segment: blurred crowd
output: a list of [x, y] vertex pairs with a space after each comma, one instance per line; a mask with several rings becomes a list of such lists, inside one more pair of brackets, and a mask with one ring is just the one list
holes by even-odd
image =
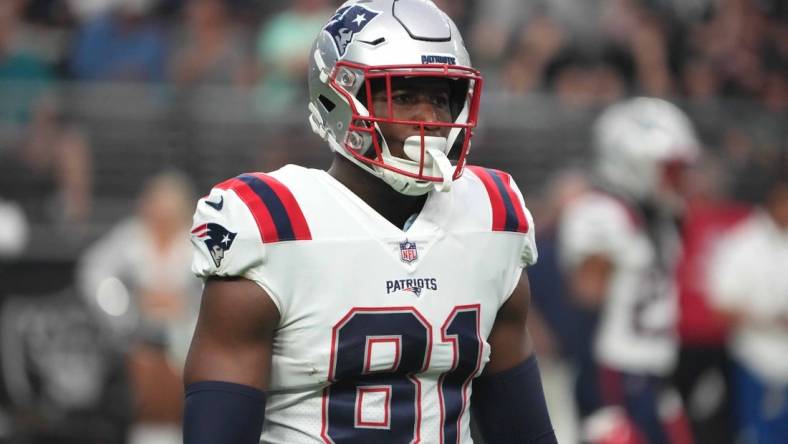
[[[575, 106], [610, 103], [623, 96], [635, 94], [663, 97], [685, 97], [699, 104], [721, 97], [742, 97], [756, 100], [771, 109], [780, 110], [786, 106], [786, 65], [788, 61], [787, 5], [779, 0], [592, 0], [583, 2], [531, 0], [439, 0], [435, 3], [451, 14], [468, 41], [474, 62], [483, 70], [495, 90], [522, 94], [548, 90]], [[254, 91], [269, 111], [302, 98], [306, 53], [323, 22], [341, 2], [336, 0], [255, 1], [251, 0], [10, 0], [3, 2], [0, 50], [3, 55], [0, 80], [23, 78], [42, 86], [54, 79], [90, 81], [167, 82], [184, 88], [211, 84], [234, 85]]]
[[[340, 0], [0, 0], [0, 263], [0, 272], [32, 242], [74, 245], [73, 279], [66, 294], [51, 295], [60, 302], [38, 306], [5, 303], [0, 328], [3, 345], [10, 336], [59, 358], [47, 361], [20, 354], [10, 366], [5, 344], [0, 352], [4, 391], [0, 389], [0, 440], [13, 435], [20, 442], [178, 442], [181, 390], [179, 378], [199, 300], [199, 283], [190, 277], [188, 232], [197, 179], [165, 168], [138, 183], [136, 206], [129, 195], [119, 204], [125, 217], [96, 233], [85, 233], [98, 210], [94, 172], [99, 145], [65, 104], [63, 85], [136, 85], [175, 92], [211, 90], [248, 96], [259, 125], [281, 114], [306, 108], [307, 53], [315, 37]], [[783, 284], [765, 285], [788, 268], [785, 246], [788, 146], [788, 1], [774, 0], [434, 0], [459, 24], [474, 62], [485, 77], [485, 94], [491, 97], [552, 98], [562, 115], [593, 115], [630, 96], [649, 96], [671, 100], [692, 118], [702, 150], [697, 167], [688, 172], [680, 223], [672, 224], [683, 244], [675, 278], [682, 310], [676, 325], [681, 345], [673, 381], [683, 397], [698, 444], [730, 442], [734, 432], [729, 384], [758, 386], [765, 397], [762, 416], [782, 419], [788, 410], [788, 374], [761, 373], [762, 355], [752, 357], [748, 350], [767, 342], [765, 355], [788, 342], [788, 302], [774, 301]], [[572, 299], [572, 279], [561, 260], [561, 220], [571, 202], [594, 187], [592, 174], [582, 163], [550, 173], [552, 180], [527, 195], [539, 232], [540, 264], [531, 272], [534, 289], [533, 333], [541, 355], [570, 365], [584, 384], [597, 311]], [[63, 344], [51, 340], [65, 300], [82, 301], [62, 327], [72, 332], [92, 319], [82, 340]], [[290, 133], [269, 143], [265, 167], [271, 169], [299, 155], [289, 151]], [[68, 374], [92, 374], [110, 401], [87, 397], [90, 383], [52, 377], [52, 368], [76, 368]], [[732, 260], [751, 241], [771, 247], [767, 274], [752, 269], [761, 249]], [[95, 417], [88, 404], [113, 420], [108, 424], [73, 419]], [[95, 360], [123, 356], [121, 367], [98, 367]], [[706, 282], [711, 268], [717, 277], [741, 273], [741, 280]], [[741, 299], [749, 286], [758, 287], [754, 306]], [[579, 388], [574, 400], [580, 411], [590, 395]], [[47, 240], [36, 239], [35, 226], [45, 226]], [[167, 124], [186, 134], [179, 124], [180, 114]], [[237, 164], [236, 173], [251, 167]]]
[[[250, 97], [260, 121], [288, 110], [304, 108], [307, 52], [314, 37], [339, 0], [4, 0], [0, 8], [0, 156], [30, 178], [48, 199], [29, 202], [28, 193], [15, 196], [4, 190], [2, 198], [25, 201], [35, 220], [53, 220], [70, 224], [88, 221], [92, 209], [91, 139], [64, 109], [57, 87], [65, 82], [100, 84], [107, 82], [164, 86], [175, 91], [205, 90], [214, 87], [228, 88]], [[676, 99], [700, 121], [706, 144], [733, 162], [734, 174], [753, 163], [772, 163], [785, 133], [781, 120], [788, 107], [788, 6], [780, 0], [552, 0], [437, 0], [437, 4], [452, 15], [466, 37], [475, 64], [485, 73], [487, 95], [554, 95], [566, 112], [595, 110], [628, 96], [639, 95]], [[720, 103], [741, 100], [732, 117]], [[725, 120], [738, 120], [737, 125], [720, 129]], [[746, 113], [747, 106], [763, 113]]]

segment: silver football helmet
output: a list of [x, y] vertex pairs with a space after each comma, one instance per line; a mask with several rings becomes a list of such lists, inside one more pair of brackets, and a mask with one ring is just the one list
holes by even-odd
[[662, 180], [667, 168], [695, 163], [700, 154], [700, 145], [690, 120], [678, 107], [664, 100], [653, 98], [639, 97], [615, 104], [606, 109], [593, 125], [593, 139], [596, 157], [596, 173], [607, 184], [630, 198], [640, 201], [653, 200], [658, 197]]
[[[399, 192], [409, 195], [420, 195], [435, 189], [445, 192], [462, 173], [473, 130], [477, 123], [482, 81], [480, 73], [471, 67], [470, 59], [458, 30], [449, 17], [428, 0], [351, 0], [343, 4], [330, 19], [316, 39], [311, 52], [308, 82], [310, 98], [309, 106], [311, 127], [331, 148], [373, 175], [379, 177]], [[427, 77], [447, 79], [453, 86], [452, 122], [397, 120], [389, 112], [387, 117], [376, 116], [372, 100], [372, 82], [385, 88], [389, 110], [392, 102], [391, 87], [392, 79]], [[378, 123], [408, 125], [420, 129], [419, 134], [407, 138], [404, 143], [404, 157], [393, 156], [379, 128]], [[448, 137], [442, 137], [425, 134], [425, 127], [448, 127]], [[457, 157], [453, 166], [449, 159], [450, 152]]]

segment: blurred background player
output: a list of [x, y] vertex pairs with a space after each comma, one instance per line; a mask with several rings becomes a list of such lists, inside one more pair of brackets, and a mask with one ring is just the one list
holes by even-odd
[[[599, 396], [597, 409], [587, 412], [584, 425], [587, 440], [594, 442], [608, 442], [610, 430], [598, 429], [605, 420], [618, 417], [619, 426], [633, 425], [631, 442], [658, 444], [682, 442], [679, 438], [690, 439], [686, 424], [681, 425], [681, 401], [665, 385], [676, 361], [677, 347], [674, 329], [677, 303], [672, 276], [680, 245], [677, 220], [683, 210], [681, 198], [683, 169], [695, 161], [699, 154], [699, 146], [690, 122], [680, 110], [666, 101], [650, 98], [636, 98], [611, 106], [600, 116], [594, 127], [594, 150], [593, 188], [571, 200], [563, 210], [559, 229], [560, 255], [565, 268], [570, 292], [582, 306], [595, 308], [599, 313], [596, 325], [590, 334], [593, 363], [580, 368], [595, 373]], [[611, 433], [621, 436], [623, 428]]]
[[734, 406], [738, 442], [753, 444], [771, 444], [784, 443], [788, 437], [788, 363], [782, 357], [788, 352], [788, 238], [788, 164], [784, 161], [764, 172], [761, 196], [762, 203], [759, 209], [738, 226], [726, 234], [720, 242], [711, 260], [708, 274], [710, 295], [714, 306], [728, 316], [733, 326], [729, 340], [729, 346], [735, 365], [733, 370]]
[[199, 283], [193, 279], [187, 265], [191, 257], [191, 248], [187, 235], [194, 196], [190, 182], [182, 174], [170, 171], [158, 174], [147, 181], [139, 197], [135, 213], [127, 217], [85, 251], [77, 271], [81, 292], [87, 306], [100, 322], [103, 332], [126, 357], [132, 393], [134, 422], [129, 438], [129, 443], [176, 443], [181, 441], [180, 424], [182, 405], [182, 372], [199, 305]]

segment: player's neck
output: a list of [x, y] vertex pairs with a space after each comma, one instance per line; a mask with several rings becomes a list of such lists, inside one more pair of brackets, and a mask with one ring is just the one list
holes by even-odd
[[396, 226], [402, 228], [409, 217], [414, 214], [420, 212], [426, 200], [426, 195], [420, 196], [408, 196], [397, 192], [380, 179], [364, 171], [343, 157], [336, 155], [328, 173], [355, 194], [382, 216]]

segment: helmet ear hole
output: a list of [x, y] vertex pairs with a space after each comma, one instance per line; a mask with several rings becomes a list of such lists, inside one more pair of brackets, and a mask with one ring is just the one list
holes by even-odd
[[371, 143], [370, 144], [369, 148], [364, 155], [366, 157], [373, 160], [378, 159], [379, 157], [376, 147], [382, 147], [384, 143], [384, 137], [380, 129], [376, 126], [372, 137], [376, 140]]
[[323, 95], [322, 94], [318, 96], [318, 99], [323, 107], [325, 108], [326, 112], [330, 113], [336, 106], [336, 104], [334, 103], [329, 99]]
[[346, 142], [347, 146], [357, 152], [361, 152], [364, 147], [364, 137], [355, 131], [348, 131], [346, 137]]

